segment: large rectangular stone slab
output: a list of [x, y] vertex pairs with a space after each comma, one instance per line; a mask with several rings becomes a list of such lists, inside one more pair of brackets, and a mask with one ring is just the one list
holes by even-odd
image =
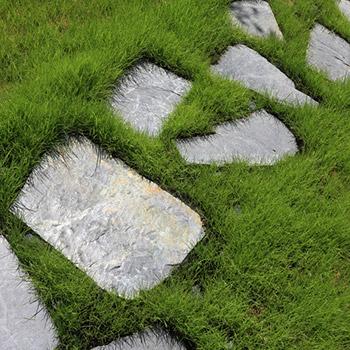
[[98, 150], [91, 142], [86, 139], [80, 142], [73, 139], [59, 150], [60, 157], [48, 155], [33, 173], [21, 192], [13, 210], [16, 214], [45, 240], [60, 251], [97, 282], [99, 286], [129, 298], [136, 296], [139, 290], [151, 288], [169, 275], [174, 265], [180, 264], [194, 246], [204, 236], [200, 216], [183, 203], [153, 183], [142, 177], [118, 159], [113, 159], [103, 152]]
[[52, 322], [44, 308], [38, 301], [31, 284], [20, 269], [18, 262], [4, 237], [0, 235], [0, 350], [48, 350], [54, 349], [58, 344]]

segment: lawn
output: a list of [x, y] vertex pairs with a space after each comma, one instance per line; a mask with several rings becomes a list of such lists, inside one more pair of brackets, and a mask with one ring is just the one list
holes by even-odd
[[[41, 0], [19, 1], [1, 0], [0, 8], [0, 227], [30, 278], [53, 320], [60, 340], [59, 349], [89, 349], [151, 327], [160, 327], [184, 342], [189, 349], [206, 350], [245, 349], [350, 349], [350, 82], [333, 82], [306, 64], [306, 52], [311, 28], [317, 21], [350, 42], [350, 25], [332, 0], [271, 0], [270, 4], [284, 36], [285, 40], [254, 38], [231, 24], [227, 0], [101, 0], [95, 1]], [[186, 260], [163, 283], [131, 300], [123, 299], [98, 287], [95, 282], [33, 232], [9, 210], [34, 167], [39, 164], [44, 154], [52, 151], [71, 136], [85, 136], [184, 202], [201, 215], [206, 237], [195, 247]], [[186, 164], [177, 151], [175, 142], [178, 138], [210, 133], [216, 125], [248, 115], [252, 108], [264, 109], [284, 122], [297, 138], [300, 152], [271, 166], [251, 166], [243, 162], [234, 162], [223, 166]], [[127, 70], [141, 60], [148, 60], [191, 81], [193, 88], [165, 124], [159, 137], [153, 138], [134, 130], [113, 113], [108, 104], [114, 86]], [[319, 106], [292, 107], [248, 90], [241, 85], [213, 75], [210, 69], [227, 47], [240, 42], [256, 50], [291, 78], [299, 89], [319, 102]]]

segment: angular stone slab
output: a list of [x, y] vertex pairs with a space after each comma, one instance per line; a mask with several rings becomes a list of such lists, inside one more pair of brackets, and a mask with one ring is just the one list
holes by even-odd
[[184, 79], [151, 63], [145, 63], [137, 66], [120, 82], [115, 91], [112, 98], [112, 107], [121, 114], [125, 121], [129, 122], [134, 128], [151, 136], [157, 136], [160, 132], [164, 122], [182, 98], [191, 88], [191, 83]]
[[342, 13], [350, 20], [350, 1], [348, 0], [340, 0], [338, 3], [338, 5]]
[[231, 4], [230, 9], [231, 16], [234, 23], [239, 25], [246, 30], [249, 34], [257, 36], [266, 37], [274, 35], [281, 39], [283, 38], [282, 32], [281, 32], [273, 13], [271, 8], [268, 3], [269, 2], [258, 0], [249, 0], [247, 1], [235, 1]]
[[231, 122], [218, 126], [215, 130], [215, 134], [204, 137], [196, 137], [186, 140], [177, 142], [178, 149], [183, 158], [189, 163], [204, 164], [216, 163], [221, 164], [231, 162], [235, 160], [244, 160], [251, 164], [271, 165], [287, 155], [294, 155], [298, 150], [297, 144], [293, 135], [282, 122], [265, 111], [261, 110], [252, 114], [248, 118], [235, 122]]
[[125, 337], [117, 341], [113, 342], [108, 345], [104, 346], [96, 347], [91, 350], [187, 350], [182, 345], [176, 342], [168, 335], [164, 332], [160, 333], [156, 333], [149, 330], [148, 331], [134, 335], [129, 337]]
[[200, 216], [183, 203], [153, 183], [142, 177], [122, 162], [110, 158], [105, 153], [100, 154], [94, 145], [86, 139], [81, 143], [73, 139], [68, 145], [60, 149], [60, 158], [47, 156], [25, 185], [13, 209], [16, 214], [45, 240], [60, 251], [97, 282], [99, 286], [110, 291], [115, 291], [121, 296], [133, 298], [139, 290], [151, 288], [169, 275], [174, 265], [180, 264], [194, 246], [204, 236]]
[[296, 89], [294, 82], [266, 59], [253, 50], [244, 45], [229, 46], [229, 48], [220, 59], [218, 63], [212, 66], [212, 71], [226, 78], [240, 82], [247, 87], [257, 92], [267, 94], [279, 100], [294, 104], [318, 104], [313, 99]]
[[331, 32], [320, 24], [316, 24], [311, 33], [307, 55], [308, 63], [312, 66], [327, 73], [331, 80], [345, 79], [350, 77], [350, 44], [335, 34]]
[[33, 293], [33, 288], [19, 268], [18, 262], [4, 237], [0, 235], [0, 349], [17, 350], [41, 350], [54, 349], [58, 344], [51, 320], [41, 304], [37, 301], [37, 297]]

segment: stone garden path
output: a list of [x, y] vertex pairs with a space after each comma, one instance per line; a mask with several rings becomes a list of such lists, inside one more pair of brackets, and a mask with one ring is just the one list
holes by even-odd
[[[170, 275], [175, 266], [180, 264], [204, 235], [203, 225], [198, 214], [182, 202], [143, 177], [120, 160], [112, 158], [86, 139], [70, 139], [68, 143], [56, 150], [61, 156], [46, 155], [38, 168], [34, 170], [11, 210], [43, 239], [61, 252], [78, 267], [89, 275], [101, 288], [112, 291], [125, 298], [136, 298], [139, 292], [153, 287]], [[237, 121], [216, 126], [214, 134], [175, 141], [179, 154], [187, 163], [204, 164], [215, 163], [219, 165], [242, 160], [252, 165], [272, 165], [287, 156], [294, 156], [298, 150], [295, 138], [289, 129], [277, 118], [263, 110], [258, 110], [248, 116], [243, 116]], [[152, 63], [144, 62], [135, 66], [118, 83], [110, 101], [116, 115], [136, 130], [152, 137], [160, 135], [164, 123], [190, 90], [192, 83]], [[57, 343], [52, 323], [38, 302], [29, 303], [32, 288], [29, 282], [21, 282], [21, 274], [17, 269], [18, 263], [4, 238], [0, 237], [1, 289], [0, 349], [53, 349]], [[294, 81], [252, 48], [240, 44], [229, 47], [210, 71], [219, 77], [231, 80], [267, 97], [292, 106], [310, 105], [317, 109], [317, 102], [295, 87]], [[311, 31], [307, 57], [310, 68], [323, 72], [332, 80], [345, 79], [350, 76], [350, 44], [320, 24], [316, 24]], [[229, 9], [233, 23], [251, 35], [265, 37], [272, 35], [283, 41], [283, 35], [268, 3], [263, 1], [237, 1]], [[180, 350], [185, 349], [164, 333], [155, 333], [150, 330], [95, 349], [141, 350], [145, 349]], [[338, 3], [341, 12], [350, 18], [350, 1], [342, 0]]]

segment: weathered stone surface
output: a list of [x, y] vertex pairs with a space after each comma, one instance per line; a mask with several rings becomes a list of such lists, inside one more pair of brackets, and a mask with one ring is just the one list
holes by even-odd
[[48, 156], [34, 172], [22, 191], [13, 209], [16, 214], [44, 239], [59, 250], [97, 282], [99, 286], [108, 290], [115, 290], [119, 295], [131, 298], [140, 290], [151, 288], [169, 275], [174, 265], [181, 263], [192, 248], [204, 236], [200, 216], [183, 203], [151, 182], [142, 177], [119, 160], [112, 159], [105, 154], [99, 154], [95, 146], [87, 140], [80, 142], [72, 139], [68, 146], [60, 148], [60, 158]]
[[311, 33], [307, 56], [309, 64], [318, 69], [327, 73], [330, 79], [335, 80], [348, 78], [350, 75], [350, 44], [335, 34], [331, 32], [320, 24], [316, 24]]
[[242, 27], [251, 35], [266, 37], [272, 35], [274, 35], [281, 39], [284, 38], [280, 30], [271, 8], [268, 3], [269, 2], [258, 0], [249, 0], [247, 1], [234, 1], [231, 5], [231, 13], [233, 22], [240, 25]]
[[53, 324], [41, 304], [37, 301], [37, 297], [33, 294], [33, 288], [24, 275], [19, 269], [18, 262], [4, 237], [0, 235], [0, 349], [7, 350], [41, 350], [54, 349], [58, 344], [53, 328]]
[[348, 0], [340, 0], [338, 3], [340, 9], [343, 14], [350, 20], [350, 1]]
[[236, 160], [244, 160], [251, 164], [264, 164], [269, 165], [274, 163], [286, 155], [294, 155], [298, 150], [296, 141], [293, 135], [286, 127], [283, 123], [265, 111], [261, 110], [252, 114], [249, 118], [241, 120], [237, 122], [231, 122], [218, 126], [215, 130], [215, 134], [204, 137], [195, 137], [191, 139], [177, 142], [177, 146], [181, 154], [185, 160], [191, 163], [203, 164], [216, 163], [222, 164]]
[[272, 96], [281, 101], [285, 101], [292, 104], [318, 104], [313, 99], [296, 89], [294, 83], [283, 73], [266, 59], [253, 50], [243, 45], [230, 46], [217, 64], [212, 66], [212, 71], [224, 77], [241, 82], [247, 87], [260, 93], [264, 93]]
[[91, 350], [186, 350], [182, 345], [174, 341], [170, 336], [163, 332], [161, 333], [155, 333], [149, 330], [145, 332], [137, 334], [133, 336], [123, 338], [108, 345], [104, 346], [97, 347]]
[[121, 114], [125, 121], [129, 122], [134, 128], [150, 135], [155, 136], [159, 134], [165, 120], [174, 109], [176, 105], [180, 102], [182, 98], [191, 88], [191, 83], [184, 79], [151, 63], [145, 63], [135, 67], [119, 84], [116, 89], [112, 98], [112, 107]]

